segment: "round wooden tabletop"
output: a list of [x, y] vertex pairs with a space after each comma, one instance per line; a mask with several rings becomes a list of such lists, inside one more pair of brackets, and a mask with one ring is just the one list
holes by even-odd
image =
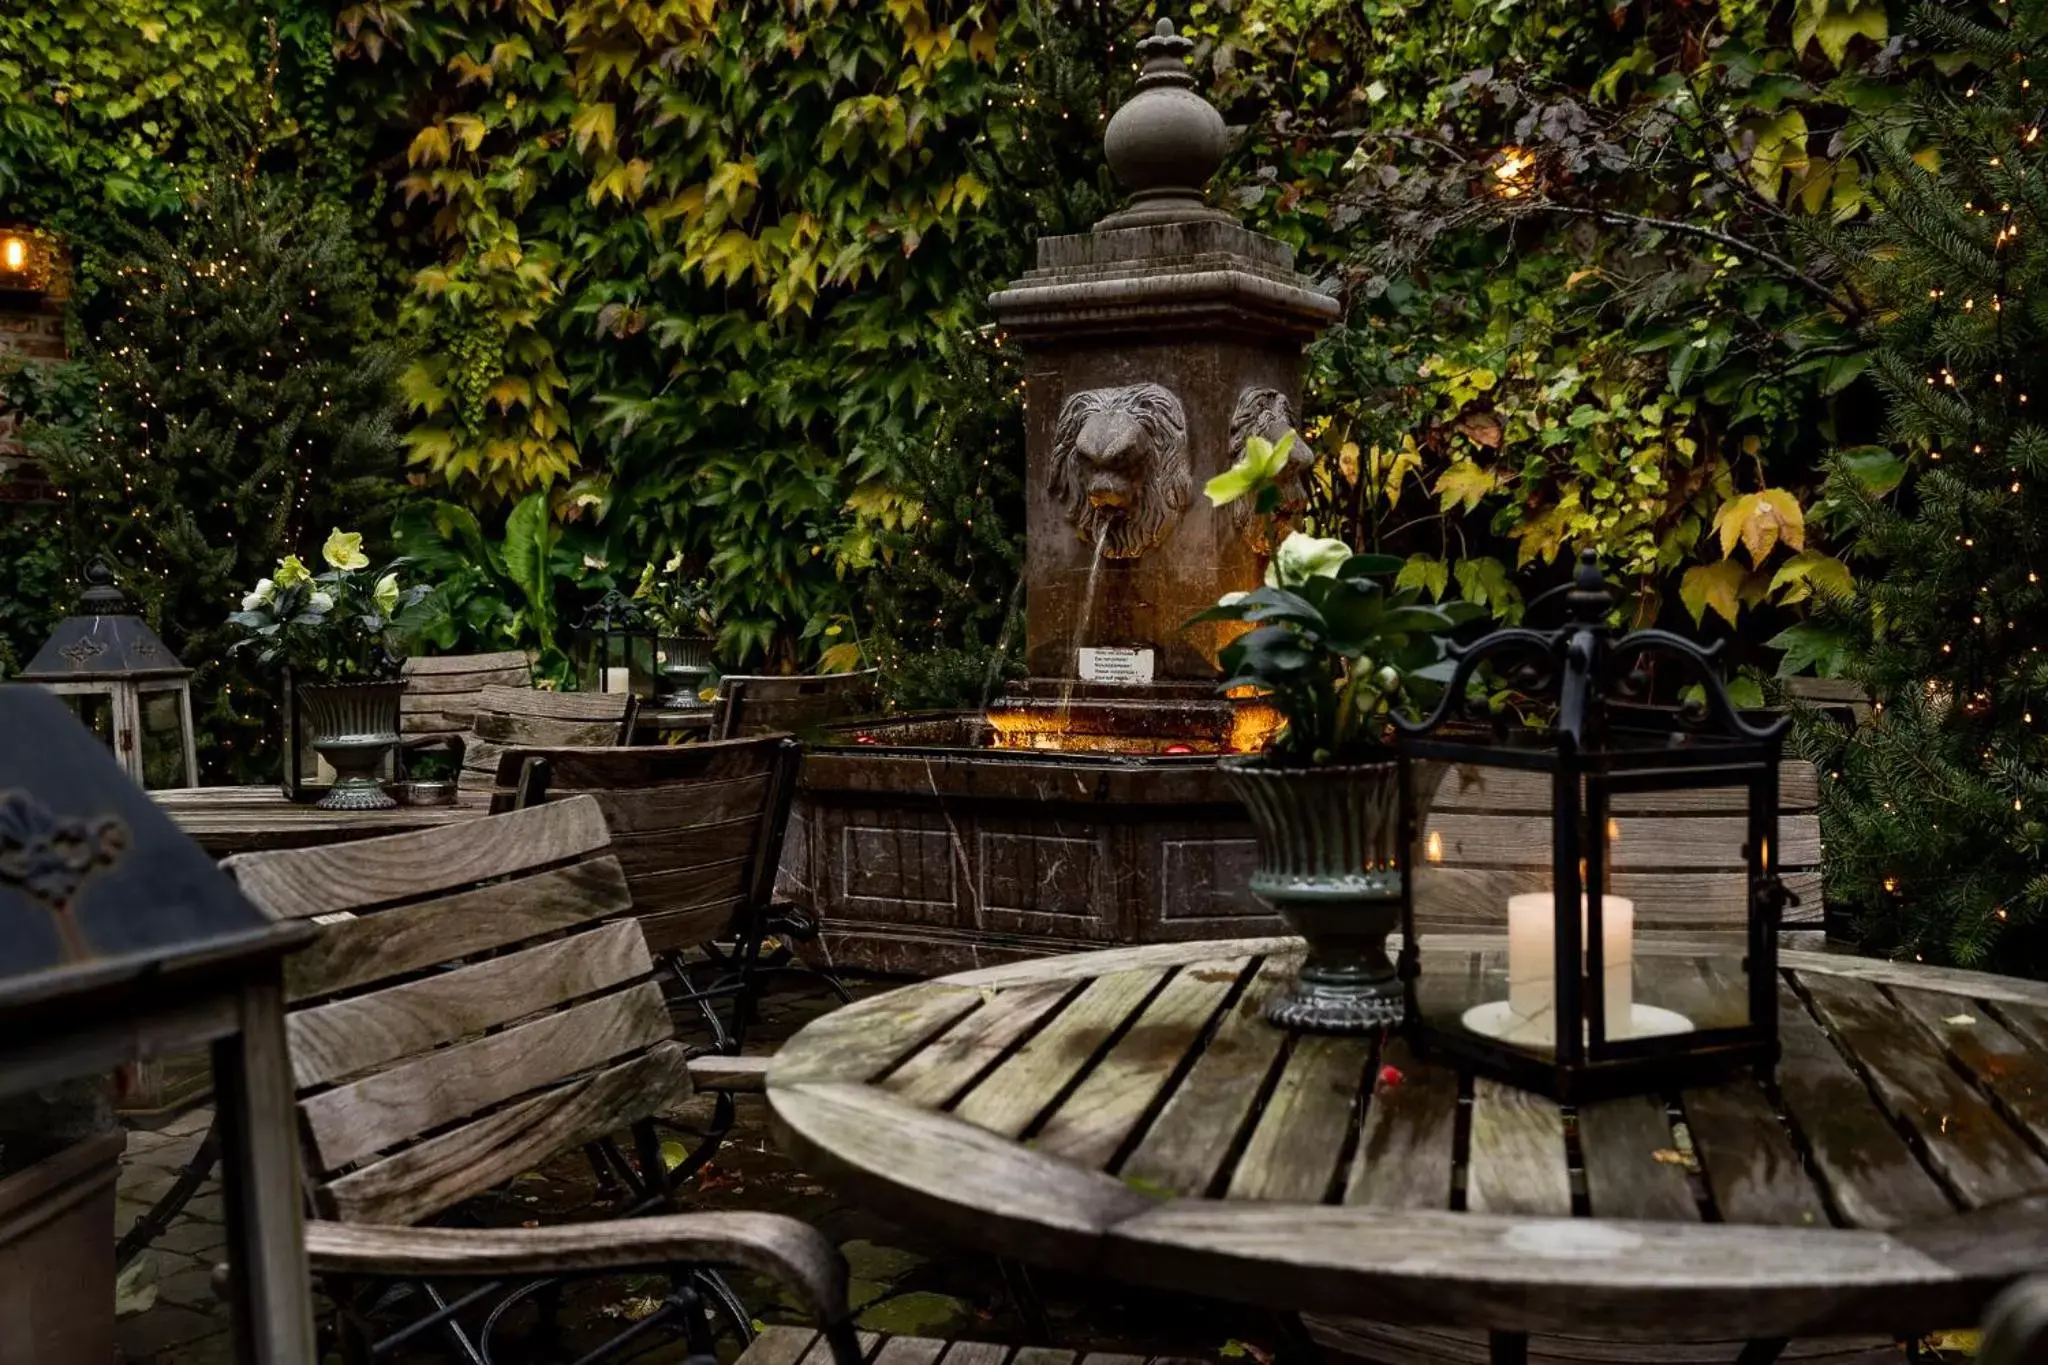
[[[1402, 1041], [1287, 1033], [1265, 1022], [1261, 1006], [1298, 965], [1299, 940], [1269, 939], [1152, 946], [1022, 962], [920, 983], [867, 999], [815, 1021], [783, 1046], [768, 1072], [767, 1093], [783, 1137], [804, 1165], [890, 1213], [991, 1251], [1076, 1271], [1286, 1309], [1506, 1333], [1563, 1331], [1677, 1341], [1931, 1330], [1973, 1322], [1995, 1289], [2048, 1258], [2048, 984], [1828, 955], [1784, 954], [1781, 1062], [1774, 1079], [1571, 1107], [1414, 1060]], [[1424, 948], [1423, 971], [1499, 971], [1498, 940], [1436, 938]], [[1640, 960], [1684, 956], [1683, 946], [1643, 942]]]

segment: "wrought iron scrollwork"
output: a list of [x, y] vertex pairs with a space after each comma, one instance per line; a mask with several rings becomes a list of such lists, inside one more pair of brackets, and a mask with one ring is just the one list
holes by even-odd
[[1715, 662], [1720, 643], [1704, 646], [1671, 632], [1653, 628], [1637, 630], [1615, 638], [1607, 619], [1614, 606], [1614, 592], [1601, 576], [1594, 551], [1583, 551], [1573, 580], [1562, 593], [1569, 613], [1566, 624], [1553, 632], [1520, 627], [1498, 630], [1465, 647], [1452, 646], [1455, 668], [1434, 710], [1417, 721], [1395, 716], [1395, 723], [1403, 732], [1420, 735], [1432, 731], [1468, 707], [1468, 687], [1481, 664], [1514, 662], [1524, 671], [1516, 682], [1531, 696], [1556, 698], [1553, 733], [1579, 751], [1604, 740], [1609, 699], [1637, 700], [1647, 693], [1646, 657], [1653, 655], [1670, 658], [1702, 694], [1702, 702], [1679, 713], [1684, 728], [1704, 732], [1714, 728], [1731, 737], [1758, 741], [1779, 738], [1791, 722], [1784, 716], [1759, 726], [1744, 717], [1731, 699]]

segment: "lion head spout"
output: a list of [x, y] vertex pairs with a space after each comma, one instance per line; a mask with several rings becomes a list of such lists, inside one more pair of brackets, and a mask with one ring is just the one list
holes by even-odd
[[1189, 503], [1192, 487], [1186, 421], [1180, 400], [1157, 383], [1083, 391], [1070, 397], [1062, 407], [1055, 429], [1049, 487], [1084, 541], [1100, 544], [1106, 558], [1137, 558], [1159, 542]]
[[[1246, 442], [1255, 436], [1277, 443], [1285, 434], [1296, 434], [1280, 481], [1281, 502], [1278, 510], [1282, 523], [1298, 510], [1304, 498], [1303, 474], [1312, 462], [1312, 451], [1296, 430], [1292, 404], [1284, 393], [1270, 387], [1248, 386], [1240, 392], [1229, 426], [1227, 456], [1230, 463], [1242, 458]], [[1246, 496], [1228, 505], [1232, 527], [1262, 553], [1269, 553], [1278, 539], [1275, 525], [1256, 515], [1254, 500]]]

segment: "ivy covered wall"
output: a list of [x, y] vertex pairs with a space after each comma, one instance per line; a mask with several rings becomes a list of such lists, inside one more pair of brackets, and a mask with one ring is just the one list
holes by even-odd
[[[364, 3], [91, 0], [48, 17], [0, 16], [0, 195], [73, 238], [81, 255], [80, 325], [89, 328], [111, 223], [171, 217], [212, 166], [296, 178], [355, 217], [381, 280], [375, 316], [414, 356], [401, 378], [403, 470], [420, 492], [473, 506], [489, 531], [533, 489], [563, 527], [548, 582], [569, 604], [654, 562], [714, 579], [732, 662], [806, 667], [868, 656], [893, 666], [958, 648], [969, 676], [1016, 608], [1017, 370], [988, 328], [983, 296], [1024, 266], [1037, 233], [1079, 230], [1114, 203], [1097, 147], [1155, 6], [1114, 0], [379, 0]], [[1194, 0], [1171, 9], [1199, 39], [1203, 80], [1242, 133], [1218, 196], [1301, 251], [1302, 264], [1345, 300], [1347, 321], [1318, 346], [1308, 405], [1322, 527], [1410, 556], [1409, 580], [1517, 616], [1571, 544], [1598, 544], [1638, 579], [1644, 607], [1761, 639], [1797, 622], [1803, 598], [1844, 584], [1812, 495], [1821, 454], [1868, 438], [1859, 307], [1823, 229], [1864, 212], [1867, 140], [1922, 57], [1900, 41], [1883, 0], [1731, 0], [1683, 5], [1565, 0]]]

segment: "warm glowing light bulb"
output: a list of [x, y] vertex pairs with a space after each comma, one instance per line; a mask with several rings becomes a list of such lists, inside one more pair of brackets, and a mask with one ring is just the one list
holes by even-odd
[[10, 235], [0, 240], [0, 260], [9, 272], [22, 272], [27, 266], [27, 241], [18, 235]]

